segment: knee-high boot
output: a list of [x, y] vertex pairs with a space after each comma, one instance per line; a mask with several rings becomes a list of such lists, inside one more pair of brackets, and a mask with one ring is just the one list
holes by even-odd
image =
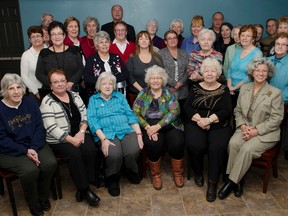
[[180, 188], [184, 186], [184, 179], [183, 175], [184, 169], [184, 159], [177, 160], [172, 158], [171, 159], [172, 172], [173, 176], [175, 185]]
[[154, 162], [153, 162], [149, 160], [148, 161], [150, 169], [152, 181], [153, 186], [156, 190], [160, 190], [162, 187], [162, 182], [160, 169], [160, 165], [161, 157], [158, 161]]

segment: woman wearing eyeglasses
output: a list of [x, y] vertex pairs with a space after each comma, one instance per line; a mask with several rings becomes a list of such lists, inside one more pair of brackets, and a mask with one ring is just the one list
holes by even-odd
[[39, 26], [32, 26], [28, 28], [27, 32], [31, 46], [31, 47], [22, 54], [21, 61], [21, 76], [25, 85], [28, 87], [30, 93], [34, 96], [39, 100], [40, 100], [40, 96], [38, 90], [41, 86], [41, 82], [37, 79], [35, 75], [36, 67], [37, 62], [40, 51], [42, 50], [44, 46], [43, 33], [42, 28]]
[[48, 28], [48, 32], [50, 36], [52, 44], [48, 49], [44, 49], [40, 52], [37, 64], [36, 71], [36, 76], [38, 80], [42, 83], [42, 87], [43, 93], [42, 98], [44, 95], [46, 90], [50, 91], [49, 81], [47, 77], [49, 71], [56, 68], [64, 70], [66, 74], [67, 78], [67, 89], [70, 90], [78, 91], [78, 85], [82, 78], [83, 69], [83, 65], [81, 56], [79, 52], [79, 48], [74, 46], [68, 46], [64, 44], [65, 32], [65, 28], [62, 23], [57, 21], [53, 21]]

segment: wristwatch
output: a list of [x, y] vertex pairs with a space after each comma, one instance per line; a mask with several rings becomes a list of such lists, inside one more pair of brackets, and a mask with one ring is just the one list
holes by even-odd
[[209, 122], [211, 125], [214, 121], [213, 118], [209, 117]]

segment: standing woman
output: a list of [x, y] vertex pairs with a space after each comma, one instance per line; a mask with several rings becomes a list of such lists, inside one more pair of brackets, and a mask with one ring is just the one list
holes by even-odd
[[237, 100], [239, 93], [240, 87], [245, 83], [250, 82], [250, 79], [246, 71], [248, 65], [253, 59], [258, 57], [262, 57], [262, 51], [255, 47], [255, 42], [257, 35], [257, 31], [254, 25], [245, 25], [240, 28], [239, 36], [240, 34], [240, 41], [242, 48], [236, 50], [234, 56], [227, 74], [227, 84], [229, 89], [232, 96], [233, 109], [236, 105]]
[[162, 62], [160, 57], [154, 52], [153, 48], [153, 44], [148, 32], [146, 31], [142, 31], [137, 34], [136, 41], [136, 50], [134, 54], [130, 57], [129, 58], [127, 64], [127, 68], [129, 72], [129, 101], [130, 105], [132, 105], [138, 94], [141, 90], [147, 86], [146, 82], [145, 84], [145, 79], [146, 69], [150, 67], [150, 66], [157, 65], [162, 66]]
[[160, 50], [158, 53], [162, 59], [164, 67], [168, 75], [167, 85], [171, 91], [175, 94], [176, 98], [177, 98], [181, 108], [183, 107], [184, 101], [188, 94], [188, 90], [187, 79], [188, 79], [187, 72], [187, 68], [189, 60], [187, 55], [185, 51], [177, 47], [178, 40], [176, 32], [169, 30], [164, 35], [165, 40], [166, 48]]
[[74, 91], [78, 91], [79, 87], [78, 85], [82, 79], [83, 69], [83, 65], [81, 56], [79, 52], [79, 48], [72, 46], [68, 46], [64, 44], [65, 33], [65, 29], [62, 23], [57, 21], [53, 21], [48, 28], [48, 32], [50, 36], [52, 44], [48, 49], [43, 49], [40, 53], [38, 59], [36, 70], [36, 76], [38, 80], [42, 83], [42, 90], [45, 92], [50, 91], [50, 84], [48, 78], [48, 72], [53, 69], [58, 68], [56, 69], [61, 69], [65, 71], [67, 78], [67, 83], [68, 87], [67, 87], [69, 91], [73, 89]]
[[80, 47], [79, 29], [80, 23], [78, 19], [74, 17], [67, 17], [64, 23], [64, 26], [66, 35], [64, 40], [64, 44], [70, 46], [75, 46]]
[[110, 52], [115, 54], [119, 55], [123, 62], [126, 64], [128, 59], [131, 54], [135, 52], [136, 48], [134, 42], [130, 41], [127, 40], [127, 25], [124, 21], [120, 21], [120, 22], [115, 23], [114, 28], [115, 39], [112, 42], [110, 48]]
[[22, 54], [21, 61], [21, 76], [25, 85], [28, 87], [30, 93], [39, 100], [40, 100], [40, 95], [38, 91], [38, 90], [42, 85], [40, 81], [36, 78], [35, 74], [38, 57], [40, 52], [43, 48], [44, 47], [43, 32], [41, 27], [39, 26], [32, 26], [28, 28], [27, 32], [31, 46], [31, 47]]
[[[158, 28], [158, 21], [154, 19], [152, 19], [148, 21], [146, 25], [146, 29], [150, 36], [154, 47], [155, 48], [156, 46], [157, 50], [158, 50], [163, 48], [164, 46], [164, 40], [160, 37], [156, 35]], [[137, 42], [136, 45], [137, 47]]]
[[180, 48], [181, 48], [182, 43], [184, 40], [184, 36], [183, 38], [182, 34], [184, 30], [184, 25], [182, 20], [180, 19], [176, 19], [172, 20], [170, 24], [170, 28], [168, 29], [175, 31], [177, 33], [178, 41], [177, 47]]
[[99, 25], [100, 25], [97, 18], [88, 16], [84, 21], [83, 24], [83, 28], [87, 35], [82, 37], [80, 40], [80, 45], [83, 53], [86, 59], [86, 60], [92, 55], [96, 53], [96, 48], [94, 44], [94, 38], [96, 34], [99, 30]]

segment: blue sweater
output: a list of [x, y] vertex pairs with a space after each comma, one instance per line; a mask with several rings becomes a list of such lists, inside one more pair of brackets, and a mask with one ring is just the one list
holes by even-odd
[[26, 155], [28, 149], [33, 149], [37, 152], [45, 143], [45, 132], [40, 111], [36, 101], [28, 96], [24, 96], [22, 102], [18, 108], [19, 109], [7, 107], [1, 100], [0, 103], [0, 154], [3, 154], [11, 156], [15, 156]]

